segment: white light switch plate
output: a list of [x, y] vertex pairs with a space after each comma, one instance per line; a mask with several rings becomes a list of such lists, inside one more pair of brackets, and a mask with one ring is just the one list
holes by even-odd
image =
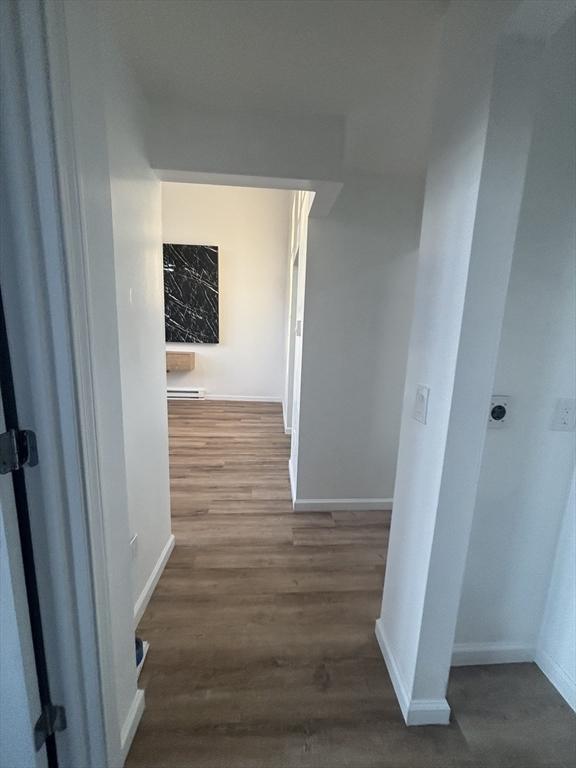
[[556, 401], [552, 420], [551, 429], [557, 431], [574, 431], [576, 428], [576, 400], [573, 398], [558, 398]]
[[430, 391], [428, 387], [421, 385], [417, 385], [413, 411], [413, 418], [418, 421], [424, 424], [427, 424], [427, 417], [429, 394]]

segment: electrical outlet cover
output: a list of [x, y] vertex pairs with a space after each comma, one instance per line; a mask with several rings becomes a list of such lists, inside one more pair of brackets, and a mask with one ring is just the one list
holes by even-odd
[[492, 395], [488, 417], [488, 427], [499, 429], [504, 428], [509, 423], [510, 405], [510, 399], [508, 396], [500, 395]]
[[573, 398], [558, 398], [556, 401], [552, 420], [551, 429], [557, 431], [574, 431], [576, 428], [576, 400]]

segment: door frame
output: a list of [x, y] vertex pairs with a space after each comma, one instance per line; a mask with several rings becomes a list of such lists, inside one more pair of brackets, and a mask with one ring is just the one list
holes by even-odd
[[283, 407], [284, 430], [286, 434], [291, 434], [293, 421], [294, 379], [295, 348], [296, 330], [296, 321], [298, 301], [298, 289], [299, 253], [297, 248], [291, 255], [288, 271], [288, 310], [286, 342], [287, 346]]
[[17, 0], [1, 4], [2, 87], [6, 98], [1, 120], [3, 236], [10, 245], [0, 256], [0, 278], [4, 293], [6, 322], [21, 426], [35, 430], [38, 440], [39, 464], [27, 477], [41, 600], [51, 621], [43, 620], [53, 700], [66, 708], [68, 728], [57, 736], [60, 768], [119, 766], [124, 760], [112, 739], [110, 721], [112, 715], [104, 705], [107, 689], [112, 683], [112, 651], [109, 620], [110, 610], [105, 569], [93, 566], [105, 561], [96, 431], [93, 427], [94, 397], [90, 364], [90, 333], [86, 313], [79, 312], [85, 287], [83, 231], [70, 129], [56, 142], [55, 110], [62, 108], [69, 81], [65, 65], [66, 38], [62, 4], [51, 0]]
[[[0, 718], [0, 742], [3, 746], [0, 762], [1, 768], [48, 768], [46, 749], [35, 750], [34, 729], [41, 710], [38, 682], [36, 674], [33, 640], [18, 526], [18, 514], [11, 473], [0, 475], [0, 613], [2, 620], [0, 631], [0, 678], [3, 682], [3, 696], [9, 690], [10, 712]], [[0, 395], [0, 433], [6, 431], [2, 399]]]

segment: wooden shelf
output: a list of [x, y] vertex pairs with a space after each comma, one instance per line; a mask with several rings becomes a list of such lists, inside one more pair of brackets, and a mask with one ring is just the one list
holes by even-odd
[[195, 366], [195, 352], [166, 352], [166, 373], [192, 371]]

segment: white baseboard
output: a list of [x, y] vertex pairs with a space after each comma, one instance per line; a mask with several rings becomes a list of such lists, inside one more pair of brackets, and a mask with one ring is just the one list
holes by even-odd
[[175, 536], [171, 534], [156, 563], [142, 591], [135, 604], [134, 611], [134, 621], [135, 627], [139, 623], [168, 560], [175, 544]]
[[449, 725], [451, 710], [446, 698], [438, 699], [422, 699], [412, 700], [409, 705], [408, 713], [405, 717], [406, 724], [409, 726]]
[[408, 692], [393, 654], [390, 650], [382, 620], [378, 619], [375, 626], [376, 637], [395, 691], [406, 725], [411, 726], [434, 725], [448, 725], [450, 718], [450, 706], [445, 698], [433, 699], [411, 699]]
[[144, 690], [137, 689], [129, 710], [128, 714], [122, 726], [120, 735], [121, 743], [121, 761], [123, 766], [127, 757], [138, 726], [145, 708]]
[[296, 484], [295, 479], [296, 481], [293, 464], [292, 458], [291, 456], [288, 463], [289, 474], [291, 493], [291, 497], [294, 506], [296, 495]]
[[569, 676], [548, 654], [541, 650], [537, 650], [534, 659], [536, 664], [573, 710], [576, 711], [576, 681]]
[[456, 643], [453, 648], [452, 661], [452, 666], [467, 666], [530, 662], [534, 661], [534, 649], [523, 645], [501, 642], [484, 642], [482, 643]]
[[226, 401], [253, 402], [282, 403], [281, 397], [271, 396], [250, 396], [228, 395], [214, 395], [206, 394], [205, 400]]
[[389, 648], [382, 620], [378, 619], [375, 624], [375, 630], [377, 641], [383, 657], [403, 715], [406, 720], [410, 699], [394, 657]]
[[296, 499], [293, 492], [293, 508], [295, 512], [332, 511], [344, 510], [349, 511], [388, 511], [392, 509], [393, 499], [389, 498], [371, 499]]
[[288, 426], [287, 420], [286, 407], [284, 399], [282, 399], [282, 411], [284, 430], [285, 434], [291, 434], [291, 427]]

